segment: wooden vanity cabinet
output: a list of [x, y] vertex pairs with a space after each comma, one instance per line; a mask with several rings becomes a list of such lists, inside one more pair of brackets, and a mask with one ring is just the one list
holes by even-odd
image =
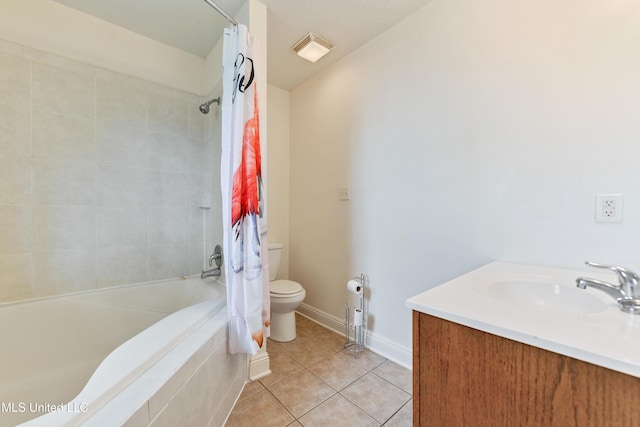
[[550, 426], [567, 427], [636, 427], [640, 426], [640, 379], [605, 368], [451, 322], [419, 312], [413, 311], [413, 425], [423, 427], [498, 427]]

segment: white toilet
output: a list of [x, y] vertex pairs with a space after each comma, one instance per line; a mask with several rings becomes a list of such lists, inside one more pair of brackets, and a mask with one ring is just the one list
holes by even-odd
[[305, 297], [306, 293], [304, 289], [299, 283], [287, 280], [274, 280], [277, 275], [281, 259], [282, 248], [282, 244], [269, 244], [268, 248], [270, 291], [271, 319], [270, 334], [270, 338], [276, 341], [283, 342], [287, 342], [296, 338], [296, 327], [294, 310], [301, 304]]

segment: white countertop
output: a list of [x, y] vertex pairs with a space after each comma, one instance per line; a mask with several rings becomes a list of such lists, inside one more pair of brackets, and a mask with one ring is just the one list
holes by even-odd
[[588, 362], [640, 378], [640, 316], [622, 312], [613, 298], [601, 291], [590, 288], [583, 290], [576, 287], [575, 278], [582, 276], [618, 283], [613, 272], [600, 272], [596, 270], [574, 270], [501, 262], [493, 262], [408, 299], [405, 304], [411, 309], [483, 331]]

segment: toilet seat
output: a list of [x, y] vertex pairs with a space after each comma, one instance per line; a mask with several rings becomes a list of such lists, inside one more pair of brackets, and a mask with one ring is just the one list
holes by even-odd
[[287, 280], [276, 280], [269, 283], [270, 289], [270, 293], [273, 294], [284, 296], [296, 294], [303, 290], [302, 286], [298, 283], [293, 281]]

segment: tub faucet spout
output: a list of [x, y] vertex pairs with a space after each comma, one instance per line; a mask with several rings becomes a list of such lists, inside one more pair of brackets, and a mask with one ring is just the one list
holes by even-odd
[[221, 274], [221, 269], [219, 268], [215, 268], [201, 272], [201, 279], [204, 279], [208, 277], [219, 277]]

